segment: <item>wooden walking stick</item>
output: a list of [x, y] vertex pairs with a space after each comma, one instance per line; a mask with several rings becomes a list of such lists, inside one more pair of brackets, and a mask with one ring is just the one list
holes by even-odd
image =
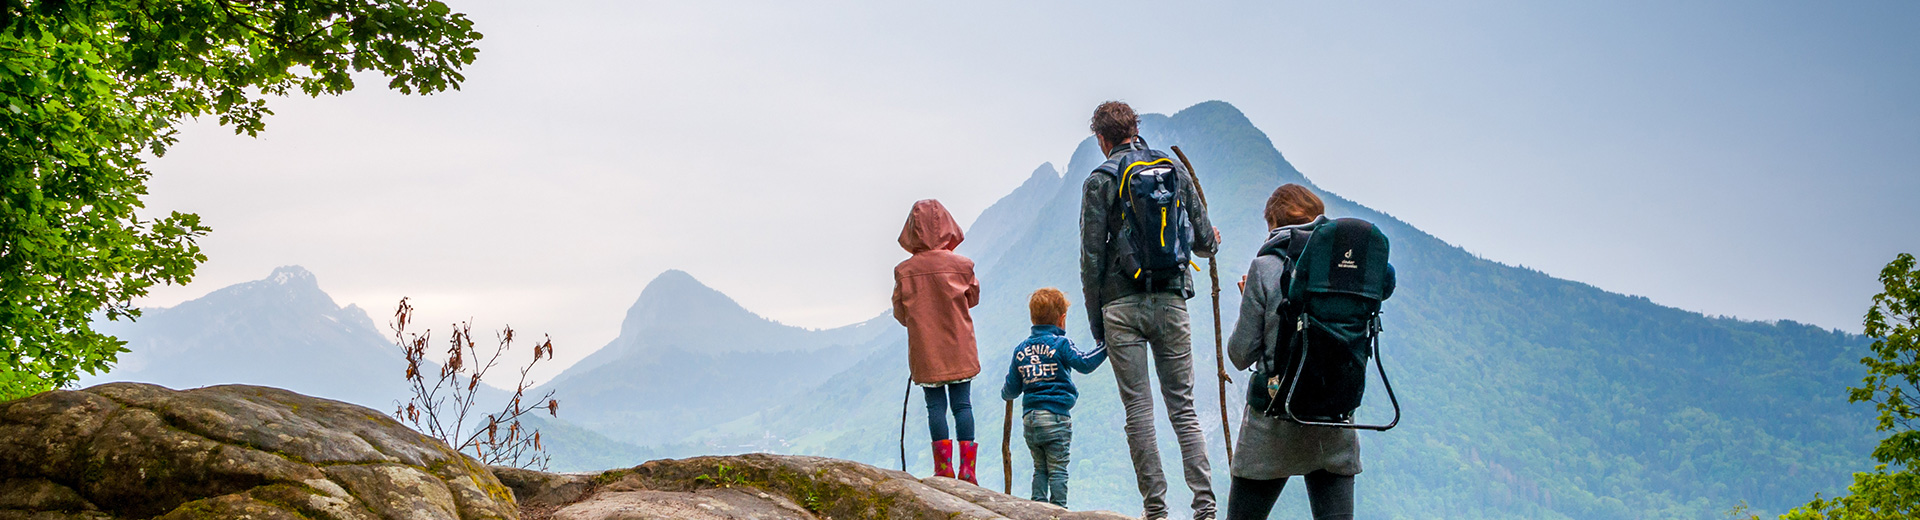
[[[1225, 368], [1223, 349], [1221, 308], [1220, 303], [1220, 280], [1215, 259], [1211, 255], [1208, 259], [1209, 276], [1212, 284], [1211, 295], [1213, 309], [1214, 335], [1216, 347], [1216, 361], [1219, 383], [1219, 401], [1221, 409], [1222, 431], [1229, 465], [1232, 465], [1233, 453], [1232, 435], [1228, 413], [1227, 386], [1232, 380]], [[1201, 200], [1202, 204], [1206, 205], [1206, 198], [1189, 159], [1178, 146], [1172, 146], [1171, 150], [1175, 153], [1194, 179], [1195, 189]]]
[[906, 451], [904, 438], [905, 434], [908, 409], [908, 405], [914, 385], [910, 377], [908, 386], [903, 397], [903, 402], [899, 440], [901, 471], [907, 471]]
[[1004, 493], [1011, 495], [1011, 453], [1010, 442], [1012, 426], [1012, 417], [1014, 406], [1014, 400], [1005, 400], [1006, 404], [1003, 427], [1003, 441], [1002, 445]]

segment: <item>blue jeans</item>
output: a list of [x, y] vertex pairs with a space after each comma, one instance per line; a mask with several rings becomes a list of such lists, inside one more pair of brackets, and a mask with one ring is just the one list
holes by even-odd
[[970, 381], [923, 388], [929, 416], [928, 424], [933, 442], [949, 439], [946, 417], [950, 405], [954, 420], [955, 432], [959, 441], [973, 441], [975, 437], [975, 429], [970, 400]]
[[1071, 417], [1043, 410], [1030, 410], [1023, 415], [1024, 434], [1034, 462], [1032, 486], [1032, 500], [1052, 503], [1063, 507], [1067, 506], [1069, 454], [1072, 434]]

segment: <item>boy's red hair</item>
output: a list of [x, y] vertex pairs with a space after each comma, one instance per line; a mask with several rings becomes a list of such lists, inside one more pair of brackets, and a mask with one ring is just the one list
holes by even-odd
[[1064, 323], [1054, 323], [1058, 320], [1061, 320], [1068, 311], [1070, 304], [1065, 294], [1057, 288], [1048, 287], [1037, 290], [1031, 295], [1029, 304], [1032, 324], [1043, 325], [1047, 324], [1064, 326]]

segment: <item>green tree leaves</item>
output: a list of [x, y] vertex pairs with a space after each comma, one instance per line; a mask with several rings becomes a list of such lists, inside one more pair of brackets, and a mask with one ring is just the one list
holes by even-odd
[[162, 2], [131, 0], [0, 0], [0, 361], [0, 401], [72, 383], [80, 371], [97, 372], [110, 368], [123, 343], [90, 329], [92, 319], [137, 318], [132, 302], [157, 283], [186, 283], [205, 258], [194, 241], [209, 231], [193, 213], [142, 219], [147, 157], [163, 157], [183, 119], [211, 115], [240, 134], [257, 135], [270, 111], [265, 98], [295, 92], [313, 96], [342, 93], [354, 88], [354, 73], [377, 73], [399, 92], [427, 94], [460, 87], [460, 68], [475, 59], [478, 34], [468, 19], [435, 0], [189, 0]]
[[1856, 473], [1847, 494], [1829, 499], [1816, 496], [1813, 501], [1781, 517], [1794, 520], [1829, 519], [1901, 519], [1920, 518], [1920, 473], [1916, 473], [1916, 463], [1920, 463], [1920, 432], [1916, 432], [1914, 422], [1920, 415], [1920, 346], [1920, 271], [1912, 254], [1901, 254], [1881, 271], [1880, 279], [1886, 291], [1876, 296], [1864, 322], [1864, 333], [1875, 340], [1871, 346], [1874, 356], [1860, 360], [1870, 370], [1862, 386], [1848, 388], [1851, 402], [1874, 402], [1879, 413], [1875, 430], [1893, 433], [1879, 443], [1872, 454], [1881, 463], [1868, 473]]

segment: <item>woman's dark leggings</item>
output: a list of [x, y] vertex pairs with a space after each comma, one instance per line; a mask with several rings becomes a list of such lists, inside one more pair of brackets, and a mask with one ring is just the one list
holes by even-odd
[[948, 439], [949, 435], [946, 417], [950, 402], [958, 441], [971, 441], [975, 439], [975, 429], [970, 400], [970, 382], [959, 382], [936, 387], [923, 387], [929, 416], [928, 423], [932, 439], [936, 441]]
[[[1314, 520], [1351, 520], [1354, 516], [1354, 476], [1336, 475], [1320, 469], [1304, 476]], [[1227, 506], [1226, 520], [1266, 520], [1288, 479], [1256, 480], [1233, 476]]]

